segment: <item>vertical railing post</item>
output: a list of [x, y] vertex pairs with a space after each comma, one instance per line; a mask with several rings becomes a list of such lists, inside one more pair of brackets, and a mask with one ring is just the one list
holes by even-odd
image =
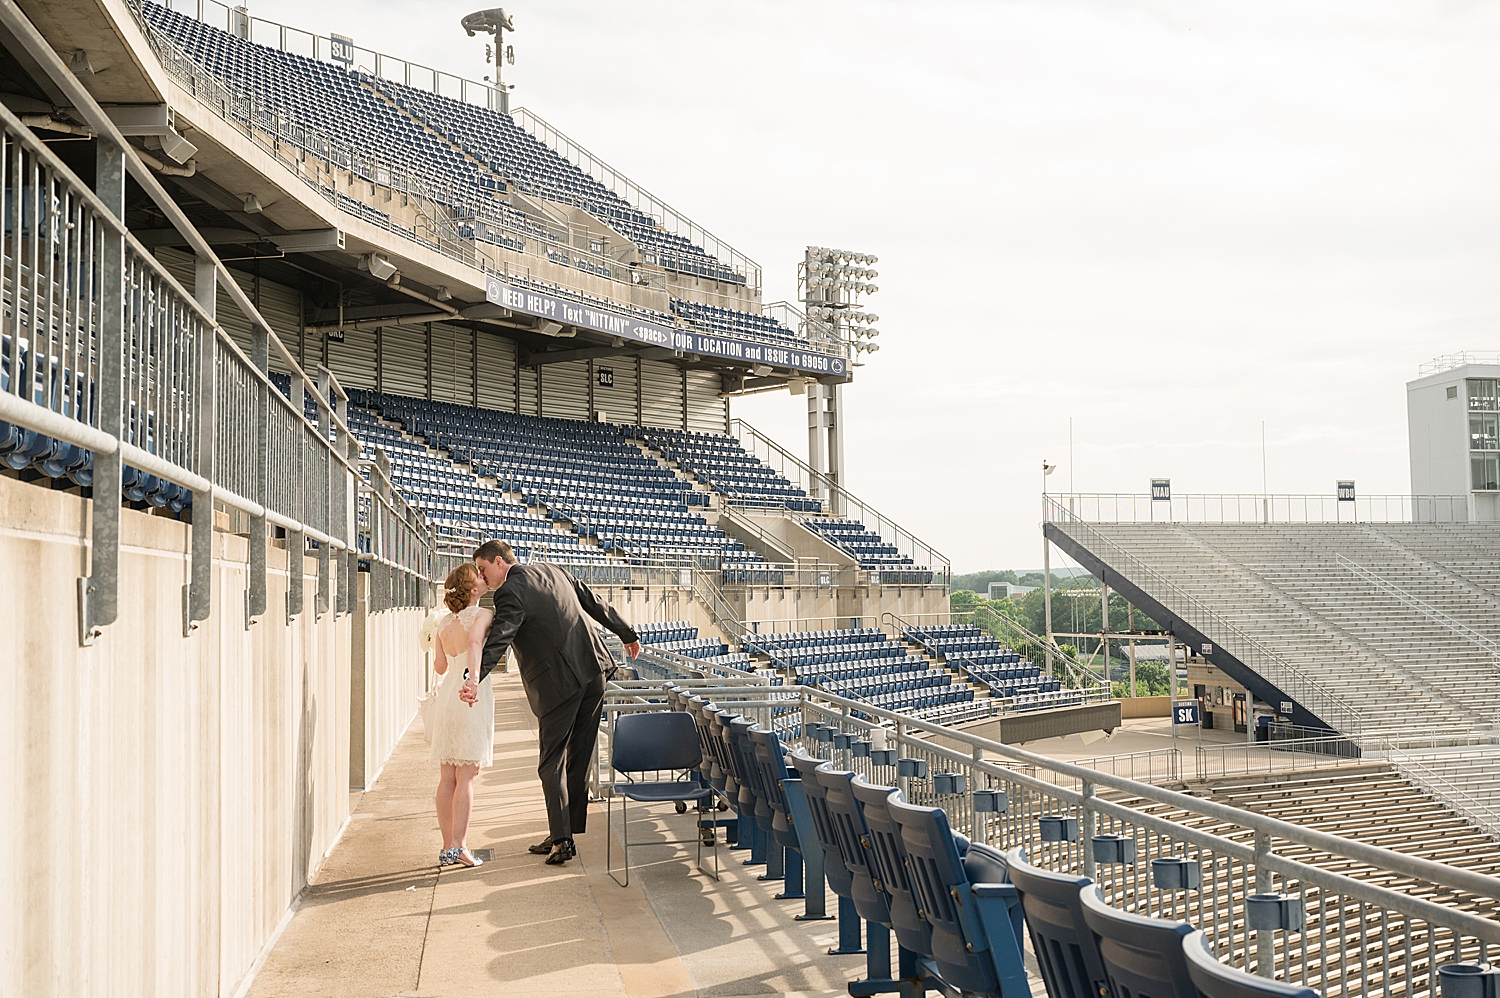
[[[217, 336], [215, 327], [217, 291], [217, 262], [210, 257], [198, 256], [195, 260], [194, 297], [212, 322], [199, 324], [196, 337], [199, 350], [194, 419], [197, 430], [196, 474], [212, 483], [215, 475], [216, 397], [215, 385]], [[189, 636], [197, 621], [208, 620], [211, 609], [214, 502], [211, 485], [206, 494], [195, 495], [192, 509], [190, 581], [185, 594], [184, 636]]]
[[1097, 813], [1092, 802], [1095, 794], [1094, 781], [1084, 780], [1082, 784], [1081, 820], [1080, 843], [1083, 853], [1084, 875], [1091, 880], [1095, 879], [1095, 859], [1093, 849], [1093, 839], [1097, 832]]
[[315, 473], [314, 499], [318, 521], [315, 525], [325, 536], [325, 540], [319, 543], [318, 556], [318, 589], [316, 599], [316, 615], [321, 616], [332, 608], [332, 575], [331, 546], [328, 540], [332, 535], [332, 479], [335, 463], [329, 443], [332, 427], [332, 415], [328, 401], [331, 395], [331, 374], [324, 370], [319, 372], [318, 383], [319, 396], [318, 415], [319, 446], [314, 450], [315, 459], [321, 466], [321, 470]]
[[[254, 445], [252, 449], [251, 498], [264, 509], [270, 505], [269, 478], [270, 467], [269, 452], [270, 387], [260, 379], [255, 379], [254, 398]], [[245, 611], [245, 627], [264, 614], [268, 607], [267, 518], [263, 515], [250, 517], [248, 540], [248, 562], [249, 574]], [[269, 371], [270, 332], [258, 324], [251, 331], [251, 363], [263, 374]]]
[[[121, 518], [122, 457], [118, 449], [111, 453], [95, 455], [91, 511], [90, 576], [78, 579], [79, 644], [89, 646], [118, 615], [118, 582]], [[101, 224], [99, 359], [97, 395], [99, 430], [118, 440], [123, 440], [123, 383], [125, 340], [124, 235]], [[103, 137], [97, 142], [95, 191], [115, 218], [123, 220], [125, 205], [125, 170], [123, 149]]]
[[[293, 374], [290, 383], [290, 400], [292, 411], [290, 426], [294, 453], [290, 457], [290, 517], [299, 524], [307, 523], [307, 512], [305, 499], [307, 442], [303, 416], [305, 405], [305, 388], [302, 376]], [[288, 575], [288, 586], [286, 616], [289, 623], [305, 610], [304, 573], [305, 534], [301, 529], [287, 532], [286, 543]]]
[[[1272, 872], [1265, 863], [1271, 851], [1271, 838], [1269, 833], [1258, 829], [1255, 833], [1254, 848], [1255, 884], [1257, 893], [1269, 893], [1272, 889]], [[1255, 933], [1256, 965], [1256, 973], [1261, 977], [1274, 978], [1275, 953], [1274, 955], [1275, 936], [1273, 930], [1257, 929]], [[1341, 937], [1343, 930], [1340, 925], [1339, 930]]]

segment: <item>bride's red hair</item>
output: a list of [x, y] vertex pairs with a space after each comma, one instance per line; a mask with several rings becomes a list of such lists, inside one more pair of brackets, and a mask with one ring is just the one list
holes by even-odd
[[450, 573], [445, 582], [444, 604], [455, 614], [460, 612], [468, 606], [473, 591], [481, 580], [478, 571], [473, 562], [463, 562]]

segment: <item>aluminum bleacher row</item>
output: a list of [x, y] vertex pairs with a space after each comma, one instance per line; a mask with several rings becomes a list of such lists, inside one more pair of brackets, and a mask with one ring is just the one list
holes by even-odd
[[768, 657], [775, 666], [792, 671], [797, 683], [819, 687], [887, 709], [905, 711], [921, 717], [945, 717], [964, 712], [974, 702], [974, 690], [965, 684], [953, 684], [951, 672], [933, 668], [925, 657], [911, 654], [903, 645], [890, 639], [875, 627], [747, 636], [742, 643], [744, 651]]
[[687, 320], [693, 324], [743, 338], [781, 340], [790, 345], [797, 345], [803, 342], [795, 333], [769, 315], [749, 313], [733, 309], [684, 300], [672, 299], [669, 305], [673, 314]]
[[763, 508], [784, 508], [795, 511], [822, 512], [822, 504], [746, 451], [736, 438], [723, 434], [709, 434], [657, 427], [641, 428], [640, 438], [667, 458], [736, 505]]
[[[808, 918], [824, 917], [823, 883], [839, 897], [839, 952], [866, 952], [866, 976], [847, 985], [850, 995], [938, 993], [993, 998], [1028, 998], [1033, 992], [1024, 960], [1023, 932], [1029, 932], [1044, 990], [1051, 998], [1133, 998], [1317, 998], [1318, 991], [1256, 976], [1221, 963], [1203, 933], [1186, 921], [1148, 917], [1109, 906], [1092, 879], [1032, 865], [1021, 846], [1006, 853], [953, 831], [943, 808], [912, 805], [898, 787], [874, 783], [796, 745], [789, 750], [779, 733], [685, 688], [666, 685], [666, 707], [691, 717], [698, 736], [700, 762], [691, 779], [735, 811], [734, 820], [717, 821], [708, 805], [696, 812], [702, 839], [717, 848], [717, 826], [723, 824], [731, 844], [750, 853], [747, 865], [766, 865], [766, 878], [785, 880], [785, 897], [805, 897]], [[893, 750], [882, 764], [893, 777], [899, 771]], [[891, 937], [896, 941], [897, 959], [891, 962]]]
[[915, 565], [912, 558], [900, 555], [899, 550], [857, 521], [839, 518], [807, 517], [801, 522], [832, 544], [855, 557], [861, 568], [878, 573], [881, 584], [931, 584], [934, 574], [929, 567]]
[[972, 624], [949, 624], [904, 628], [902, 634], [908, 641], [921, 645], [929, 655], [943, 658], [950, 667], [961, 669], [974, 680], [987, 686], [993, 694], [1013, 699], [1018, 710], [1062, 706], [1079, 701], [1078, 691], [1064, 690], [1060, 681], [1042, 675], [1041, 670], [1011, 649], [1003, 646], [991, 635]]

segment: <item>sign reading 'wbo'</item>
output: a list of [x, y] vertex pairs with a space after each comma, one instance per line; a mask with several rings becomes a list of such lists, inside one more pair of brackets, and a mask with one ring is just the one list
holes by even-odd
[[489, 278], [487, 285], [486, 301], [518, 312], [640, 343], [678, 351], [746, 363], [839, 377], [847, 374], [847, 362], [842, 358], [795, 348], [758, 343], [664, 326], [632, 316], [526, 289], [511, 286], [496, 278]]

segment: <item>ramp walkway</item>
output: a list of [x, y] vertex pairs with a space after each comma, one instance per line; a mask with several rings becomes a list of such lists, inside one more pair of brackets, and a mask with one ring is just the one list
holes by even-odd
[[535, 726], [517, 676], [496, 675], [497, 727], [494, 766], [479, 776], [469, 845], [494, 857], [478, 869], [435, 868], [439, 837], [431, 801], [437, 775], [417, 725], [408, 733], [370, 791], [357, 796], [350, 824], [265, 959], [246, 994], [266, 998], [309, 995], [358, 998], [500, 995], [662, 998], [666, 996], [845, 995], [847, 981], [863, 976], [864, 956], [828, 956], [837, 941], [834, 921], [795, 922], [804, 902], [774, 899], [781, 884], [756, 880], [764, 868], [741, 866], [742, 853], [721, 849], [722, 883], [693, 872], [691, 846], [637, 846], [652, 839], [686, 837], [685, 819], [660, 808], [671, 827], [632, 808], [632, 886], [621, 889], [605, 874], [603, 804], [591, 818], [589, 833], [579, 838], [580, 858], [561, 867], [549, 867], [525, 848], [548, 833], [536, 766]]

